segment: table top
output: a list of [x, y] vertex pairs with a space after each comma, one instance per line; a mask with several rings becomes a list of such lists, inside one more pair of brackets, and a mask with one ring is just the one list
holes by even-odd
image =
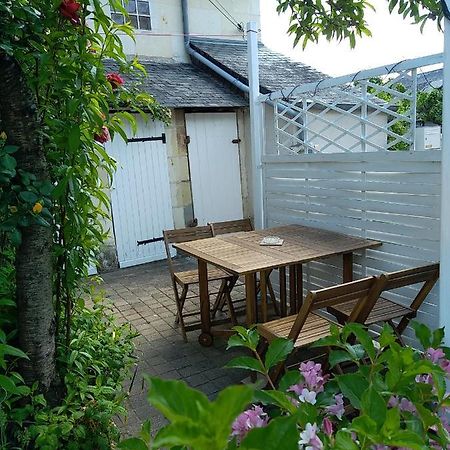
[[[175, 244], [174, 247], [196, 258], [213, 264], [238, 275], [242, 275], [294, 264], [304, 263], [323, 258], [352, 252], [358, 250], [378, 247], [382, 242], [347, 235], [316, 228], [294, 225], [288, 225], [262, 230], [226, 234], [210, 238]], [[267, 236], [277, 236], [285, 240], [282, 246], [261, 246], [260, 241]]]

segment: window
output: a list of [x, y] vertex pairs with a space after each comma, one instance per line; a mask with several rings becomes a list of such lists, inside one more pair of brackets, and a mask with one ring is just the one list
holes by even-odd
[[129, 14], [127, 20], [123, 14], [117, 11], [112, 10], [112, 18], [116, 23], [123, 24], [126, 20], [130, 21], [132, 26], [136, 29], [147, 30], [151, 30], [151, 22], [150, 7], [149, 0], [121, 0], [122, 4]]

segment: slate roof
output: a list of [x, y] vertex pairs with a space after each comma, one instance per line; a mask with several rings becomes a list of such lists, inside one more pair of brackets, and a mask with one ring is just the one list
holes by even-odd
[[[240, 94], [234, 91], [228, 83], [196, 66], [186, 63], [177, 63], [172, 60], [152, 59], [140, 59], [140, 63], [146, 68], [147, 76], [142, 79], [141, 73], [124, 75], [126, 82], [141, 82], [139, 88], [153, 95], [161, 105], [171, 108], [243, 107], [248, 105], [246, 99]], [[112, 71], [118, 70], [110, 60], [104, 64]]]
[[[266, 93], [276, 91], [284, 87], [302, 84], [317, 81], [324, 78], [328, 78], [328, 76], [311, 67], [275, 52], [260, 43], [259, 48], [260, 78], [260, 88], [262, 93]], [[247, 65], [247, 44], [243, 41], [220, 40], [214, 39], [197, 39], [191, 39], [191, 47], [207, 58], [214, 62], [220, 67], [231, 73], [243, 83], [248, 84]]]

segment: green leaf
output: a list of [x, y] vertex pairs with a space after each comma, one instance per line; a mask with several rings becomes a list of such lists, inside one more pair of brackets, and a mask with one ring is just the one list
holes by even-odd
[[347, 374], [336, 376], [336, 380], [343, 395], [349, 400], [353, 407], [357, 409], [361, 409], [361, 400], [364, 393], [369, 387], [369, 383], [367, 379], [362, 375], [358, 373], [352, 374]]
[[21, 244], [22, 240], [22, 236], [20, 230], [17, 229], [17, 228], [10, 230], [10, 238], [11, 242], [15, 247], [19, 247]]
[[164, 380], [157, 378], [145, 377], [149, 385], [149, 389], [147, 398], [151, 405], [152, 405], [164, 414], [171, 421], [188, 417], [195, 421], [201, 419], [209, 408], [209, 402], [205, 394], [189, 387], [184, 382], [173, 380]]
[[142, 425], [140, 433], [141, 438], [147, 443], [150, 443], [151, 439], [151, 421], [152, 420], [148, 419]]
[[13, 157], [8, 154], [3, 154], [5, 155], [0, 156], [0, 168], [12, 171], [16, 169], [17, 163], [14, 157]]
[[215, 444], [213, 435], [208, 433], [209, 428], [205, 427], [205, 424], [188, 420], [181, 420], [170, 424], [159, 430], [154, 439], [152, 446], [154, 449], [167, 448], [171, 449], [178, 445], [183, 449], [189, 448], [197, 450], [222, 450], [226, 444], [220, 447]]
[[1, 346], [0, 344], [0, 353], [2, 353], [8, 355], [15, 356], [20, 358], [29, 359], [27, 355], [21, 350], [15, 347], [6, 344], [2, 344]]
[[293, 414], [296, 412], [297, 408], [292, 402], [292, 398], [290, 395], [283, 392], [271, 390], [263, 390], [255, 392], [255, 398], [256, 400], [265, 404], [274, 405], [279, 407], [283, 410], [287, 411]]
[[120, 442], [117, 447], [123, 450], [148, 450], [148, 448], [147, 444], [143, 440], [139, 438], [133, 437]]
[[70, 152], [74, 152], [78, 150], [80, 146], [80, 129], [79, 125], [74, 125], [74, 126], [70, 128], [68, 136], [68, 148]]
[[260, 373], [265, 374], [264, 368], [260, 362], [254, 358], [246, 356], [241, 356], [243, 357], [238, 357], [233, 359], [226, 364], [225, 367], [230, 368], [234, 368], [255, 371]]
[[427, 326], [416, 321], [411, 321], [411, 325], [415, 332], [415, 334], [417, 338], [421, 344], [423, 348], [423, 349], [427, 349], [431, 347], [432, 341], [432, 335], [430, 330]]
[[254, 429], [250, 431], [246, 437], [242, 442], [240, 446], [240, 450], [298, 450], [298, 434], [295, 417], [283, 417], [272, 420], [267, 427]]
[[293, 341], [281, 338], [277, 338], [271, 342], [266, 353], [265, 360], [265, 366], [267, 370], [275, 366], [279, 363], [285, 360], [288, 355], [292, 352], [294, 346]]
[[290, 370], [285, 373], [281, 379], [278, 386], [278, 390], [284, 392], [288, 390], [292, 385], [296, 384], [300, 381], [301, 377], [299, 370]]
[[344, 362], [351, 361], [357, 361], [359, 359], [353, 357], [352, 355], [345, 351], [341, 350], [334, 350], [330, 352], [329, 357], [329, 361], [330, 367], [333, 367]]
[[39, 198], [35, 193], [28, 191], [23, 191], [19, 193], [19, 196], [23, 201], [34, 204], [35, 203], [39, 200]]
[[368, 332], [361, 324], [355, 323], [350, 323], [345, 326], [344, 331], [353, 333], [356, 337], [359, 342], [363, 347], [370, 359], [373, 361], [376, 355], [376, 350], [374, 346], [372, 337]]
[[361, 400], [362, 410], [365, 414], [373, 418], [377, 425], [379, 430], [385, 422], [386, 417], [387, 407], [386, 403], [382, 396], [377, 392], [372, 385], [362, 396]]
[[334, 449], [337, 450], [359, 450], [359, 448], [351, 434], [351, 433], [348, 432], [343, 430], [339, 430], [336, 435], [336, 441], [335, 439]]

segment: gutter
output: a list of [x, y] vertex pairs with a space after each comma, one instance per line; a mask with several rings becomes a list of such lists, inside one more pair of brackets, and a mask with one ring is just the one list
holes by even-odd
[[188, 0], [181, 0], [182, 13], [183, 25], [184, 41], [185, 49], [191, 58], [195, 59], [204, 65], [236, 87], [240, 90], [247, 94], [249, 93], [249, 87], [224, 70], [202, 55], [192, 48], [190, 42], [189, 26], [188, 9]]

